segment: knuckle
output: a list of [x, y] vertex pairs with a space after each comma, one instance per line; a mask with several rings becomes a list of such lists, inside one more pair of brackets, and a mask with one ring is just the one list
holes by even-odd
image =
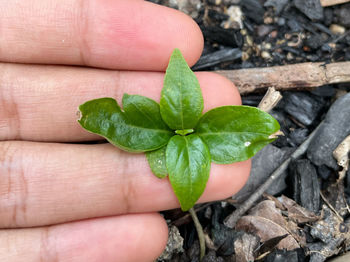
[[2, 182], [0, 185], [0, 223], [5, 227], [12, 227], [20, 225], [24, 223], [26, 219], [26, 208], [28, 191], [26, 178], [21, 165], [21, 155], [20, 142], [12, 142], [7, 141], [3, 142], [0, 142], [0, 175]]

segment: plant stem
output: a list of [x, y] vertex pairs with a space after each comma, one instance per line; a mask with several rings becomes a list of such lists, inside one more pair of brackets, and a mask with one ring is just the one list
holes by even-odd
[[195, 227], [196, 228], [199, 241], [200, 249], [200, 261], [202, 260], [205, 255], [205, 239], [203, 229], [199, 221], [195, 211], [192, 207], [190, 210], [189, 208], [189, 212], [191, 216], [194, 223]]

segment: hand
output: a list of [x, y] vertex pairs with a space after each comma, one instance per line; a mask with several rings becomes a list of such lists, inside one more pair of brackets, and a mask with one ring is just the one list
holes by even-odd
[[[179, 207], [178, 202], [167, 179], [160, 180], [151, 173], [144, 155], [124, 153], [109, 144], [86, 144], [85, 142], [101, 139], [82, 129], [77, 122], [76, 110], [79, 105], [88, 100], [101, 97], [115, 97], [119, 102], [124, 93], [144, 95], [159, 101], [164, 73], [154, 71], [164, 71], [173, 48], [180, 48], [188, 62], [193, 65], [202, 52], [203, 40], [200, 30], [190, 18], [174, 10], [137, 0], [40, 0], [12, 1], [2, 0], [0, 22], [0, 226], [0, 261], [45, 261], [76, 262], [104, 261], [152, 261], [162, 252], [167, 240], [167, 225], [157, 211]], [[235, 193], [244, 185], [249, 173], [250, 161], [227, 165], [212, 165], [209, 182], [200, 202], [222, 199]], [[241, 100], [238, 92], [231, 82], [216, 74], [203, 72], [197, 74], [203, 91], [205, 110], [222, 105], [240, 104]]]

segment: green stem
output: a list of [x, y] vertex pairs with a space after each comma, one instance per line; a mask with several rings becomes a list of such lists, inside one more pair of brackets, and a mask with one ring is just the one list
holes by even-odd
[[199, 241], [200, 249], [200, 261], [202, 260], [205, 255], [205, 239], [203, 229], [199, 221], [195, 211], [192, 207], [190, 210], [189, 208], [189, 212], [191, 216], [194, 223], [195, 227], [197, 231]]

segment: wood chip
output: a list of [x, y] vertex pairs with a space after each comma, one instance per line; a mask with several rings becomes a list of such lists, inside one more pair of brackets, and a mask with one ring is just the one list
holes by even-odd
[[269, 87], [273, 87], [278, 90], [302, 89], [316, 87], [324, 85], [337, 83], [350, 82], [350, 61], [346, 62], [340, 62], [327, 64], [325, 63], [304, 63], [280, 66], [261, 68], [242, 69], [234, 70], [220, 70], [216, 72], [230, 79], [237, 87], [242, 95], [243, 94], [265, 90]]
[[262, 111], [269, 112], [275, 107], [282, 98], [282, 96], [280, 92], [275, 90], [275, 88], [273, 87], [269, 87], [265, 95], [262, 99], [258, 106], [258, 108], [262, 110]]
[[350, 2], [350, 0], [320, 0], [321, 4], [323, 7], [336, 5], [344, 3]]
[[339, 166], [343, 168], [341, 169], [343, 170], [339, 171], [339, 180], [341, 180], [344, 178], [347, 171], [349, 167], [349, 163], [350, 143], [350, 135], [343, 140], [333, 152], [333, 155], [335, 159], [336, 159]]

